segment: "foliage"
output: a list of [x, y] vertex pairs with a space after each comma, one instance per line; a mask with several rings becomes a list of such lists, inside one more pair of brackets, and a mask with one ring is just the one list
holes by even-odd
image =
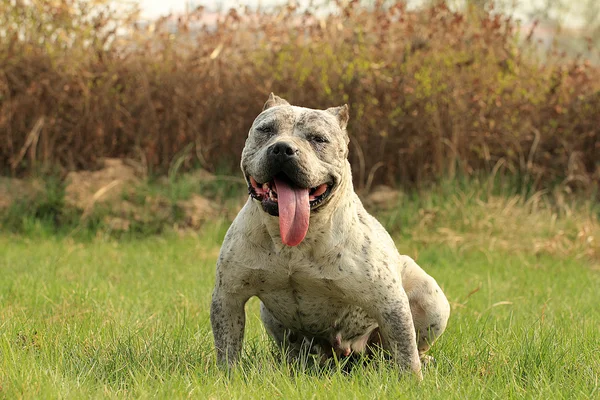
[[302, 12], [292, 5], [269, 11], [233, 10], [219, 18], [215, 26], [204, 25], [207, 13], [201, 8], [174, 21], [165, 18], [147, 26], [135, 26], [135, 12], [112, 9], [107, 3], [72, 0], [24, 2], [1, 0], [0, 72], [0, 171], [20, 175], [59, 167], [65, 170], [94, 168], [100, 157], [132, 158], [142, 162], [150, 173], [165, 174], [175, 165], [183, 169], [198, 165], [211, 169], [236, 170], [247, 131], [271, 90], [295, 104], [312, 107], [327, 107], [346, 103], [350, 105], [351, 160], [358, 189], [368, 188], [375, 183], [416, 185], [446, 176], [507, 172], [518, 177], [522, 186], [535, 190], [563, 182], [571, 186], [593, 186], [600, 180], [600, 70], [583, 59], [566, 59], [552, 52], [542, 61], [536, 58], [535, 45], [511, 18], [489, 12], [453, 12], [441, 4], [409, 12], [401, 2], [385, 5], [363, 6], [356, 2], [336, 2], [333, 8]]

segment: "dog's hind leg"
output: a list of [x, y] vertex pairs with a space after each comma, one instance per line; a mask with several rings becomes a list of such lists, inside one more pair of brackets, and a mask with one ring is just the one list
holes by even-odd
[[401, 274], [403, 286], [406, 292], [408, 297], [414, 324], [417, 337], [417, 345], [420, 357], [426, 360], [425, 352], [432, 346], [435, 341], [445, 330], [450, 313], [450, 306], [448, 301], [437, 282], [420, 267], [409, 256], [402, 256]]

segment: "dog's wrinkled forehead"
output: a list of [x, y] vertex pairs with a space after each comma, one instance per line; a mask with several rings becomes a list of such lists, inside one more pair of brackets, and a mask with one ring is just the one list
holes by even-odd
[[336, 116], [330, 112], [323, 110], [316, 110], [302, 107], [286, 105], [288, 106], [278, 106], [270, 108], [262, 112], [254, 121], [252, 128], [279, 134], [287, 133], [291, 134], [293, 130], [302, 133], [337, 134], [342, 135], [342, 130]]

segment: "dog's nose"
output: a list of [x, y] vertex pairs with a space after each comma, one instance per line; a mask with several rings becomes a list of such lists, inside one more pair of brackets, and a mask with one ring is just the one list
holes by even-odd
[[280, 161], [286, 161], [293, 158], [297, 157], [299, 151], [297, 147], [290, 143], [281, 141], [274, 144], [269, 148], [268, 152], [272, 157], [276, 158]]

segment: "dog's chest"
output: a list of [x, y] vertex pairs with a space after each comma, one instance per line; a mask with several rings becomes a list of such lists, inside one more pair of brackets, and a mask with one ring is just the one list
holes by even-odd
[[[350, 268], [338, 268], [340, 260], [336, 263], [325, 258], [318, 261], [307, 258], [287, 259], [283, 258], [269, 267], [267, 276], [259, 292], [259, 296], [267, 308], [286, 328], [300, 331], [307, 334], [324, 337], [333, 337], [339, 334], [345, 339], [350, 339], [363, 335], [371, 329], [376, 324], [353, 300], [348, 294], [350, 288], [358, 283]], [[338, 258], [335, 253], [332, 258]]]

